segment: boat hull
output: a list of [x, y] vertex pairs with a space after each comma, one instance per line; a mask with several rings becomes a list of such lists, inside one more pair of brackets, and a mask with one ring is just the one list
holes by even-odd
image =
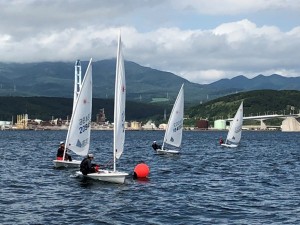
[[53, 160], [54, 166], [56, 168], [79, 168], [81, 163], [81, 161], [79, 160], [66, 161], [60, 160]]
[[235, 148], [239, 147], [238, 146], [237, 144], [221, 144], [222, 147]]
[[104, 170], [100, 170], [96, 173], [92, 173], [87, 175], [83, 175], [80, 171], [75, 172], [78, 176], [90, 178], [96, 180], [113, 183], [121, 184], [125, 183], [125, 179], [127, 175], [128, 177], [128, 173], [116, 171]]
[[163, 149], [164, 150], [160, 149], [157, 149], [156, 152], [158, 154], [177, 154], [181, 153], [177, 150], [173, 150]]

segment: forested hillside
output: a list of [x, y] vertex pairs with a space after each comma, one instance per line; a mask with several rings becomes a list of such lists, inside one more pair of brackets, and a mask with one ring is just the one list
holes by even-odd
[[[223, 97], [201, 104], [191, 107], [185, 104], [185, 117], [194, 121], [201, 118], [209, 119], [211, 121], [218, 119], [233, 117], [241, 101], [244, 101], [244, 114], [247, 116], [254, 115], [274, 114], [272, 113], [283, 114], [290, 114], [293, 105], [294, 109], [294, 113], [299, 113], [300, 105], [300, 91], [284, 91], [260, 90], [258, 91], [243, 92]], [[44, 97], [0, 97], [0, 120], [11, 120], [12, 116], [27, 113], [31, 119], [38, 118], [44, 120], [50, 120], [52, 117], [65, 119], [71, 116], [72, 106], [73, 102], [72, 98]], [[156, 121], [163, 122], [164, 113], [166, 110], [167, 118], [171, 111], [174, 101], [170, 101], [161, 103], [146, 103], [134, 101], [126, 101], [126, 120], [129, 121], [133, 120], [144, 121], [151, 119]], [[95, 99], [93, 101], [93, 108], [92, 117], [95, 122], [96, 116], [99, 112], [99, 109], [104, 108], [107, 119], [111, 122], [113, 121], [113, 99]]]
[[293, 105], [295, 113], [299, 113], [300, 107], [300, 91], [284, 91], [262, 90], [257, 91], [243, 92], [223, 97], [207, 102], [203, 104], [192, 107], [185, 112], [191, 118], [206, 118], [212, 121], [217, 119], [228, 118], [232, 118], [236, 112], [241, 102], [244, 101], [244, 115], [248, 116], [252, 115], [253, 116], [269, 114], [288, 114], [293, 111], [291, 110]]
[[[34, 119], [51, 120], [52, 117], [66, 119], [68, 116], [70, 120], [72, 109], [73, 99], [69, 98], [47, 97], [0, 97], [0, 120], [11, 120], [13, 115], [14, 116], [27, 113], [30, 119]], [[126, 121], [135, 120], [140, 120], [138, 121], [146, 120], [149, 118], [157, 119], [161, 120], [163, 117], [165, 108], [168, 112], [172, 106], [169, 102], [163, 105], [155, 104], [147, 104], [140, 102], [126, 101]], [[107, 119], [111, 122], [113, 121], [113, 99], [93, 99], [92, 116], [92, 120], [95, 121], [96, 120], [96, 116], [99, 112], [99, 109], [104, 108]]]

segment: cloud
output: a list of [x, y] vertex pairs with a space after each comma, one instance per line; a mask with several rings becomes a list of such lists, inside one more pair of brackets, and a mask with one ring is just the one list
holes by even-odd
[[226, 74], [222, 71], [212, 69], [210, 70], [205, 70], [182, 72], [181, 75], [184, 78], [191, 80], [195, 83], [208, 84], [214, 82], [214, 81], [222, 79]]
[[[289, 76], [288, 71], [294, 71], [293, 74], [299, 73], [299, 63], [297, 62], [300, 55], [297, 47], [300, 43], [299, 38], [299, 29], [295, 28], [291, 31], [287, 32], [280, 31], [277, 27], [271, 26], [258, 27], [249, 20], [243, 20], [227, 24], [223, 24], [212, 30], [192, 30], [185, 31], [173, 28], [158, 30], [149, 34], [149, 39], [158, 40], [152, 48], [156, 57], [150, 60], [156, 68], [165, 69], [182, 74], [182, 70], [185, 77], [194, 82], [209, 81], [209, 78], [222, 78], [219, 76], [230, 77], [242, 74], [253, 76], [262, 73], [266, 73], [282, 71], [284, 75]], [[211, 76], [207, 75], [211, 72]], [[135, 58], [133, 54], [131, 57]]]
[[[190, 0], [182, 1], [133, 1], [94, 1], [90, 0], [84, 1], [39, 1], [31, 0], [25, 1], [13, 0], [8, 3], [0, 0], [0, 13], [3, 18], [0, 24], [0, 62], [7, 62], [76, 61], [76, 59], [87, 60], [92, 57], [95, 61], [115, 57], [117, 45], [117, 35], [121, 29], [124, 48], [124, 55], [125, 59], [153, 68], [172, 72], [193, 82], [208, 83], [223, 78], [230, 78], [242, 74], [251, 77], [261, 74], [269, 75], [276, 72], [286, 76], [295, 76], [300, 74], [300, 66], [298, 62], [300, 55], [299, 49], [300, 43], [300, 25], [286, 31], [275, 25], [260, 25], [249, 19], [244, 18], [228, 22], [219, 23], [215, 26], [209, 28], [178, 26], [176, 16], [183, 19], [184, 10], [193, 10], [197, 13], [207, 13], [218, 14], [219, 4], [226, 8], [231, 4], [232, 10], [225, 13], [241, 13], [245, 11], [255, 11], [281, 8], [285, 10], [291, 7], [300, 8], [297, 1], [283, 1], [279, 0], [269, 1], [255, 1], [257, 5], [249, 1], [243, 5], [238, 1], [223, 0], [221, 5], [217, 0], [207, 1], [194, 1]], [[175, 18], [167, 22], [166, 18]]]
[[258, 0], [252, 1], [230, 0], [187, 0], [183, 1], [179, 0], [170, 0], [171, 5], [173, 3], [174, 7], [181, 10], [194, 11], [198, 13], [213, 15], [232, 15], [257, 12], [267, 10], [289, 10], [300, 11], [300, 2], [292, 0]]
[[222, 24], [212, 31], [216, 35], [222, 35], [226, 36], [227, 41], [232, 43], [237, 42], [241, 42], [247, 40], [247, 38], [259, 38], [264, 37], [274, 41], [279, 40], [282, 38], [282, 33], [277, 27], [273, 26], [264, 26], [259, 28], [253, 23], [246, 19], [239, 21], [230, 23]]

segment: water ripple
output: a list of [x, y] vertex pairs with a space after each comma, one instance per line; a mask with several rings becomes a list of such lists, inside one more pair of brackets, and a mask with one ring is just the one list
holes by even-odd
[[[133, 168], [143, 160], [150, 168], [150, 177], [146, 180], [134, 180], [129, 175], [124, 185], [110, 184], [77, 177], [72, 169], [54, 169], [52, 163], [59, 142], [65, 139], [66, 131], [1, 131], [0, 141], [1, 161], [1, 188], [0, 209], [2, 213], [1, 224], [161, 224], [300, 224], [300, 183], [299, 174], [300, 170], [299, 133], [263, 132], [244, 132], [242, 145], [237, 149], [223, 149], [218, 146], [218, 137], [227, 135], [223, 132], [184, 132], [182, 154], [175, 157], [154, 155], [151, 145], [153, 140], [162, 140], [164, 133], [160, 131], [127, 132], [125, 150], [117, 167], [132, 174]], [[92, 135], [91, 151], [95, 154], [96, 161], [105, 164], [112, 159], [112, 131], [94, 131]]]

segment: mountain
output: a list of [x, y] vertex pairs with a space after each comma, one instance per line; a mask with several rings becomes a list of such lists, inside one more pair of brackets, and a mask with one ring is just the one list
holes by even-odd
[[[193, 83], [172, 73], [158, 70], [142, 66], [130, 61], [125, 62], [126, 75], [127, 99], [132, 101], [153, 102], [166, 101], [173, 105], [182, 83], [185, 83], [185, 88], [186, 104], [190, 105], [201, 102], [205, 102], [222, 96], [238, 92], [262, 89], [287, 90], [300, 90], [300, 77], [289, 78], [278, 75], [265, 76], [261, 75], [251, 79], [241, 76], [230, 79], [223, 79], [213, 83], [204, 85]], [[74, 72], [74, 63], [68, 62], [42, 62], [40, 63], [0, 63], [0, 96], [39, 96], [58, 97], [73, 98]], [[113, 98], [114, 92], [115, 66], [115, 59], [109, 59], [100, 61], [93, 62], [93, 97], [98, 98], [109, 99]], [[84, 75], [88, 61], [81, 61], [83, 75]]]
[[281, 90], [300, 90], [300, 77], [285, 77], [275, 74], [269, 76], [259, 75], [251, 79], [249, 79], [242, 75], [235, 77], [231, 79], [222, 79], [208, 85], [210, 88], [214, 88], [220, 91], [220, 90], [241, 91], [258, 90], [262, 89]]
[[[42, 63], [27, 63], [23, 64], [13, 63], [0, 63], [0, 96], [37, 96], [62, 97], [73, 98], [74, 72], [74, 63], [64, 62], [44, 62]], [[148, 67], [144, 67], [129, 61], [125, 62], [126, 75], [127, 99], [132, 100], [136, 100], [146, 102], [151, 102], [153, 98], [158, 98], [174, 102], [182, 83], [185, 83], [188, 98], [188, 102], [198, 102], [201, 95], [206, 96], [206, 93], [201, 94], [202, 85], [193, 83], [171, 73], [157, 70]], [[93, 97], [98, 98], [111, 99], [114, 95], [115, 73], [115, 59], [93, 62]], [[81, 61], [83, 77], [87, 66], [87, 61]]]

